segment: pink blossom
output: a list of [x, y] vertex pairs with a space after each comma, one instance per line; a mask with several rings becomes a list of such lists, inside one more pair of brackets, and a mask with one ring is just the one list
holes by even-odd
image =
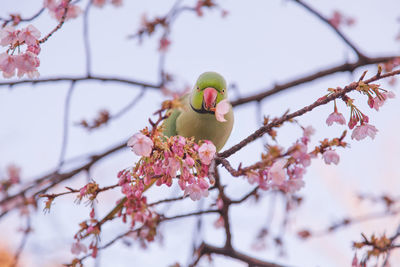
[[353, 258], [351, 267], [361, 267], [361, 265], [358, 261], [357, 255], [355, 254]]
[[287, 181], [286, 181], [284, 189], [286, 192], [292, 194], [296, 192], [301, 189], [304, 185], [305, 184], [303, 180], [301, 179], [293, 178], [295, 179], [291, 179]]
[[189, 167], [193, 167], [195, 163], [192, 157], [188, 156], [185, 158], [185, 162]]
[[288, 174], [289, 174], [291, 178], [298, 179], [302, 179], [304, 174], [306, 171], [306, 169], [302, 166], [298, 165], [296, 166], [292, 169], [290, 171]]
[[80, 196], [81, 198], [85, 196], [87, 192], [87, 185], [86, 185], [80, 189]]
[[18, 40], [18, 31], [16, 31], [13, 27], [9, 26], [5, 26], [4, 28], [0, 29], [0, 45], [5, 46], [11, 45], [15, 44]]
[[169, 39], [165, 37], [162, 37], [159, 42], [159, 49], [157, 49], [161, 52], [165, 52], [167, 51], [169, 46], [171, 43]]
[[214, 225], [217, 229], [218, 228], [224, 227], [225, 223], [224, 224], [224, 219], [221, 215], [214, 223]]
[[185, 196], [189, 195], [190, 198], [194, 201], [200, 200], [203, 197], [207, 197], [209, 193], [208, 190], [208, 188], [203, 188], [198, 184], [195, 183], [195, 184], [188, 185], [185, 189], [184, 194]]
[[92, 4], [97, 7], [101, 7], [100, 8], [104, 6], [106, 2], [106, 0], [92, 0]]
[[123, 0], [112, 0], [111, 3], [115, 6], [117, 7], [122, 6]]
[[26, 28], [22, 29], [20, 33], [18, 35], [18, 39], [20, 43], [25, 42], [28, 46], [31, 45], [37, 45], [39, 39], [41, 35], [40, 31], [37, 28], [30, 24]]
[[[49, 9], [49, 12], [53, 18], [57, 19], [60, 22], [64, 14], [66, 6], [68, 5], [68, 2], [65, 0], [44, 0], [44, 7]], [[66, 15], [66, 19], [70, 19], [75, 18], [80, 15], [82, 11], [80, 7], [76, 5], [69, 4], [67, 13]]]
[[342, 14], [339, 11], [335, 10], [332, 16], [329, 20], [330, 23], [333, 27], [338, 28], [340, 27], [338, 26], [345, 24], [345, 25], [350, 26], [354, 25], [356, 21], [355, 19], [350, 17], [346, 17]]
[[17, 166], [13, 164], [7, 166], [7, 170], [8, 180], [9, 180], [11, 184], [16, 184], [20, 182], [20, 175], [21, 169]]
[[146, 136], [141, 133], [135, 133], [128, 141], [127, 146], [131, 147], [132, 151], [137, 155], [140, 156], [144, 156], [148, 157], [151, 154], [153, 146], [153, 142], [150, 138]]
[[10, 78], [15, 75], [16, 65], [16, 61], [15, 63], [16, 56], [10, 55], [6, 53], [1, 53], [0, 56], [0, 70], [4, 71], [3, 72], [3, 77], [6, 78]]
[[375, 126], [366, 123], [359, 126], [358, 126], [353, 130], [351, 138], [356, 140], [359, 141], [367, 137], [368, 136], [372, 139], [374, 139], [375, 136], [378, 131]]
[[381, 94], [381, 98], [380, 99], [377, 95], [372, 101], [372, 105], [371, 108], [373, 108], [378, 111], [379, 111], [379, 109], [385, 102], [388, 98], [394, 98], [395, 96], [395, 94], [393, 92], [389, 91]]
[[227, 99], [225, 99], [221, 101], [216, 105], [215, 115], [217, 120], [221, 122], [226, 122], [226, 120], [224, 117], [224, 115], [228, 113], [230, 108], [230, 105]]
[[38, 55], [40, 53], [41, 49], [39, 44], [35, 44], [37, 45], [29, 45], [27, 49], [27, 51], [31, 52], [32, 53]]
[[203, 13], [201, 9], [203, 5], [202, 0], [198, 0], [196, 4], [196, 5], [195, 9], [197, 14], [199, 17], [203, 16]]
[[286, 175], [284, 167], [286, 165], [287, 161], [286, 159], [278, 159], [278, 160], [274, 162], [274, 163], [269, 170], [268, 174], [273, 184], [277, 185], [281, 185], [284, 183]]
[[250, 184], [259, 183], [260, 181], [260, 175], [257, 173], [253, 171], [251, 171], [246, 174], [247, 179]]
[[86, 253], [87, 253], [87, 247], [83, 244], [78, 241], [78, 242], [73, 243], [71, 247], [71, 253], [77, 255], [79, 255], [81, 252]]
[[329, 20], [330, 23], [333, 27], [338, 28], [340, 25], [342, 21], [343, 17], [343, 16], [340, 12], [335, 10], [332, 16]]
[[216, 202], [216, 205], [219, 210], [222, 210], [224, 204], [222, 199], [220, 198], [218, 198]]
[[333, 150], [328, 150], [324, 152], [322, 156], [326, 164], [329, 164], [334, 163], [336, 166], [339, 162], [340, 158], [338, 154]]
[[200, 159], [203, 164], [210, 165], [213, 158], [214, 158], [216, 151], [216, 147], [211, 143], [203, 143], [198, 150], [199, 156]]
[[304, 128], [303, 131], [303, 135], [307, 137], [309, 137], [315, 133], [315, 129], [311, 126], [308, 126]]
[[40, 65], [40, 61], [36, 54], [28, 51], [27, 52], [16, 56], [15, 62], [18, 69], [18, 77], [22, 77], [25, 73], [30, 79], [39, 77], [39, 73], [36, 68]]
[[167, 170], [167, 174], [171, 177], [175, 177], [177, 172], [180, 168], [180, 161], [176, 159], [173, 157], [169, 157], [166, 164], [167, 164], [165, 168]]
[[305, 144], [301, 143], [296, 143], [294, 146], [289, 149], [290, 150], [294, 149], [294, 150], [291, 154], [291, 155], [297, 162], [301, 164], [305, 167], [309, 166], [311, 164], [311, 160], [310, 156], [307, 152], [307, 147]]
[[327, 125], [330, 126], [335, 122], [342, 125], [346, 124], [346, 122], [344, 117], [341, 113], [334, 111], [336, 112], [331, 113], [328, 117], [326, 121]]

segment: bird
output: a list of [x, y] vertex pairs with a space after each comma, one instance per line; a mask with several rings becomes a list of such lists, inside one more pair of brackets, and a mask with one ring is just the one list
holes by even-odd
[[[203, 72], [198, 78], [191, 92], [186, 94], [180, 98], [182, 104], [182, 108], [175, 108], [171, 110], [170, 115], [163, 123], [164, 127], [163, 134], [168, 137], [178, 135], [189, 138], [194, 137], [197, 142], [201, 140], [208, 140], [214, 143], [217, 152], [225, 145], [232, 131], [234, 121], [234, 117], [232, 107], [228, 101], [228, 90], [226, 81], [218, 72]], [[226, 102], [229, 106], [223, 118], [218, 117], [218, 104]]]

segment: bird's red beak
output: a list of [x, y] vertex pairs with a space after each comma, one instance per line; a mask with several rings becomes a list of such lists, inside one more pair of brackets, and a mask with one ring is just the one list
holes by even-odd
[[218, 94], [216, 89], [211, 87], [207, 87], [209, 88], [204, 89], [203, 99], [205, 108], [207, 110], [211, 110], [209, 109], [214, 108], [217, 96], [217, 94]]

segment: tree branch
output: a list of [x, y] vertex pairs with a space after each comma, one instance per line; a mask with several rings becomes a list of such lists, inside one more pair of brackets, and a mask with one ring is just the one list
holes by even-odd
[[305, 83], [310, 82], [323, 77], [340, 72], [351, 72], [360, 67], [368, 65], [381, 63], [389, 61], [394, 59], [400, 55], [392, 56], [379, 57], [369, 58], [369, 57], [357, 60], [356, 62], [350, 63], [346, 63], [331, 67], [302, 77], [297, 79], [294, 79], [288, 82], [282, 84], [278, 84], [271, 88], [262, 89], [260, 93], [240, 98], [231, 102], [232, 106], [237, 106], [248, 103], [256, 101], [260, 101], [267, 97], [281, 92], [285, 90]]
[[60, 77], [53, 77], [37, 79], [19, 80], [7, 82], [0, 82], [0, 86], [9, 86], [11, 87], [16, 85], [27, 84], [33, 84], [33, 85], [42, 83], [63, 82], [74, 82], [91, 81], [114, 82], [126, 84], [131, 85], [144, 87], [152, 89], [160, 89], [160, 85], [153, 84], [125, 78], [115, 77], [98, 76], [94, 75], [95, 76], [86, 76], [70, 77], [66, 76]]
[[198, 262], [203, 255], [215, 254], [227, 256], [244, 262], [253, 267], [257, 266], [262, 267], [282, 267], [284, 266], [278, 264], [260, 260], [237, 251], [232, 248], [222, 247], [223, 248], [213, 246], [205, 243], [203, 243], [200, 247], [198, 251], [199, 256], [197, 258], [193, 264], [191, 265], [192, 267], [196, 266]]

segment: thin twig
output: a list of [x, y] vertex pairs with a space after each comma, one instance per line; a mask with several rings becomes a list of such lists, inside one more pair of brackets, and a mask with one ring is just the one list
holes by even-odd
[[19, 246], [14, 256], [14, 260], [11, 266], [9, 267], [14, 267], [18, 266], [18, 262], [21, 254], [26, 244], [28, 237], [31, 232], [31, 220], [29, 215], [27, 216], [26, 229], [24, 229], [23, 236]]
[[65, 156], [68, 142], [69, 122], [70, 103], [71, 101], [73, 90], [74, 90], [75, 82], [71, 82], [71, 84], [67, 92], [67, 93], [64, 106], [64, 111], [63, 128], [63, 132], [61, 150], [60, 154], [58, 167], [60, 168], [64, 163]]
[[309, 5], [300, 0], [292, 0], [297, 3], [303, 7], [317, 17], [323, 22], [330, 26], [331, 29], [335, 31], [338, 36], [357, 54], [358, 58], [361, 60], [367, 59], [367, 57], [357, 49], [353, 43], [346, 37], [344, 35], [340, 30], [336, 27], [326, 18], [319, 12], [315, 9], [313, 8]]
[[89, 38], [89, 19], [88, 21], [89, 10], [91, 6], [92, 2], [92, 0], [89, 0], [85, 9], [83, 17], [83, 38], [85, 51], [86, 67], [86, 73], [89, 78], [91, 75], [91, 54]]

